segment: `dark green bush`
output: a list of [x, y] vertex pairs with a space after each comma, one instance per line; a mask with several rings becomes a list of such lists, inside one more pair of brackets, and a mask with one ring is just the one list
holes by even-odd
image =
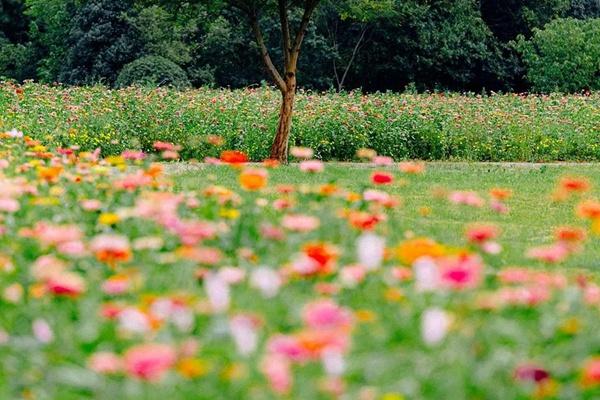
[[520, 39], [518, 46], [523, 55], [523, 59], [528, 69], [527, 78], [532, 85], [532, 89], [539, 92], [575, 92], [587, 89], [595, 90], [600, 88], [600, 18], [582, 21], [573, 19], [558, 19], [546, 25], [544, 29], [536, 29], [532, 38], [527, 41]]
[[175, 63], [161, 56], [145, 56], [126, 65], [119, 74], [115, 84], [116, 87], [121, 88], [134, 85], [155, 87], [160, 86], [169, 86], [179, 88], [185, 88], [190, 86], [190, 82], [184, 70]]

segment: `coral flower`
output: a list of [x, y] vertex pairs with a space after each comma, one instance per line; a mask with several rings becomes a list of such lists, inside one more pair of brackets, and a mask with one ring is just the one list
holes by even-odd
[[576, 211], [578, 216], [583, 218], [595, 220], [600, 219], [600, 201], [594, 200], [587, 200], [580, 203], [577, 207]]
[[418, 259], [425, 256], [434, 257], [438, 257], [445, 254], [445, 248], [431, 239], [427, 238], [417, 238], [408, 240], [400, 244], [397, 249], [397, 254], [400, 260], [405, 263], [411, 265]]
[[242, 171], [239, 177], [239, 181], [242, 188], [249, 191], [256, 191], [261, 189], [265, 187], [267, 183], [268, 176], [268, 172], [263, 169], [253, 169], [255, 168]]
[[591, 185], [587, 178], [573, 177], [565, 177], [560, 180], [559, 184], [560, 190], [570, 193], [583, 193], [589, 190]]
[[176, 352], [171, 346], [164, 344], [149, 343], [131, 347], [125, 354], [123, 360], [126, 372], [131, 376], [142, 380], [151, 381], [160, 381], [166, 372], [175, 365], [176, 359]]
[[303, 256], [293, 268], [302, 275], [322, 275], [331, 273], [334, 268], [336, 261], [338, 257], [338, 253], [336, 249], [327, 243], [316, 242], [318, 243], [308, 243], [303, 248]]
[[104, 234], [95, 237], [92, 241], [90, 246], [96, 257], [100, 261], [112, 265], [118, 262], [126, 262], [130, 260], [132, 255], [128, 239], [124, 236], [108, 234]]
[[387, 172], [380, 171], [378, 172], [374, 172], [371, 177], [371, 181], [375, 184], [380, 185], [384, 185], [391, 184], [393, 181], [393, 176], [392, 174]]
[[556, 229], [554, 233], [555, 239], [560, 242], [576, 243], [584, 241], [586, 238], [586, 232], [584, 229], [577, 227], [564, 226]]
[[600, 385], [600, 356], [597, 356], [590, 359], [584, 364], [581, 375], [581, 382], [583, 386], [588, 387], [595, 387]]
[[473, 243], [480, 244], [484, 243], [492, 239], [494, 239], [498, 236], [500, 231], [497, 227], [493, 225], [483, 224], [476, 224], [468, 227], [466, 232], [466, 236], [469, 242]]
[[294, 157], [300, 159], [309, 159], [313, 157], [314, 153], [312, 149], [304, 147], [292, 147], [290, 150], [290, 154]]
[[63, 272], [63, 273], [52, 275], [46, 283], [49, 292], [59, 296], [63, 296], [75, 298], [84, 292], [86, 287], [85, 282], [82, 277], [74, 273], [68, 272]]

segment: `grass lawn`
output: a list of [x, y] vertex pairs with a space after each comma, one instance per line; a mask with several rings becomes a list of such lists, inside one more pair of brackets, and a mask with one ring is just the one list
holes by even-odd
[[[552, 242], [554, 228], [565, 225], [586, 227], [586, 222], [576, 216], [574, 209], [578, 201], [577, 197], [566, 201], [552, 201], [552, 195], [560, 178], [566, 176], [587, 177], [592, 183], [591, 198], [600, 196], [600, 164], [528, 164], [464, 163], [429, 163], [425, 174], [418, 176], [401, 175], [395, 168], [397, 180], [385, 190], [402, 197], [403, 207], [391, 214], [388, 235], [392, 242], [401, 240], [406, 235], [428, 236], [444, 243], [459, 245], [464, 242], [464, 229], [467, 224], [477, 222], [490, 222], [498, 225], [502, 230], [500, 241], [505, 251], [496, 259], [498, 266], [532, 264], [524, 255], [528, 248]], [[334, 182], [344, 188], [359, 192], [370, 184], [369, 177], [375, 169], [361, 164], [328, 164], [324, 173], [308, 175], [301, 172], [293, 165], [273, 170], [270, 176], [272, 187], [281, 184], [302, 184], [309, 185]], [[238, 188], [236, 172], [230, 168], [201, 165], [173, 165], [170, 169], [172, 174], [176, 175], [176, 184], [180, 190], [193, 190], [204, 186], [208, 180], [230, 188]], [[439, 189], [476, 191], [483, 197], [487, 197], [487, 191], [498, 187], [511, 189], [514, 193], [508, 204], [511, 211], [507, 214], [496, 213], [486, 206], [479, 208], [451, 204], [447, 199], [433, 196]], [[600, 246], [594, 244], [596, 240], [587, 243], [586, 251], [569, 258], [564, 264], [567, 269], [580, 268], [596, 271], [600, 270]], [[421, 214], [425, 206], [431, 211], [426, 217]]]

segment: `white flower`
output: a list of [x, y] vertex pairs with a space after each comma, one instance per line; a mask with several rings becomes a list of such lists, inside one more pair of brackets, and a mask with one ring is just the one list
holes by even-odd
[[322, 351], [321, 357], [321, 361], [327, 375], [336, 377], [342, 375], [345, 370], [345, 361], [342, 353], [337, 349], [327, 348]]
[[414, 262], [413, 267], [415, 279], [415, 286], [418, 291], [432, 291], [439, 287], [439, 283], [440, 279], [438, 267], [432, 258], [428, 257], [421, 257]]
[[240, 355], [245, 356], [252, 354], [257, 349], [258, 338], [256, 322], [250, 317], [242, 315], [232, 317], [229, 323], [229, 329]]
[[208, 273], [204, 280], [204, 288], [205, 290], [213, 310], [217, 313], [225, 312], [229, 308], [230, 302], [230, 290], [229, 286], [222, 278], [219, 274]]
[[139, 334], [143, 334], [149, 332], [151, 329], [150, 322], [147, 315], [138, 309], [133, 307], [129, 307], [121, 311], [118, 316], [118, 324], [120, 329], [128, 333]]
[[251, 287], [258, 289], [265, 298], [272, 298], [276, 296], [281, 286], [282, 282], [281, 278], [278, 273], [270, 268], [266, 267], [260, 267], [253, 270], [250, 279], [250, 283]]
[[383, 261], [385, 246], [385, 239], [372, 233], [363, 233], [357, 240], [357, 250], [359, 263], [364, 266], [369, 270], [373, 270], [379, 267]]
[[450, 315], [442, 309], [436, 308], [430, 308], [425, 310], [421, 318], [421, 335], [424, 342], [429, 346], [434, 345], [442, 341], [445, 337], [450, 326], [451, 320]]

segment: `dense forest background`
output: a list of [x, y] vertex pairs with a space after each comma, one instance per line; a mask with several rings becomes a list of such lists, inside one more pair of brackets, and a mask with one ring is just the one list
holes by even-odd
[[[383, 11], [361, 16], [339, 8], [334, 1], [320, 7], [307, 35], [299, 67], [299, 85], [305, 88], [319, 90], [362, 89], [366, 91], [404, 90], [513, 91], [575, 91], [600, 89], [600, 0], [377, 0]], [[259, 85], [266, 80], [263, 64], [246, 20], [236, 10], [203, 1], [135, 0], [0, 0], [0, 77], [21, 81], [29, 79], [70, 84], [103, 84], [114, 87], [143, 83], [155, 85], [237, 87]], [[262, 23], [274, 59], [281, 58], [278, 21], [263, 15]]]

